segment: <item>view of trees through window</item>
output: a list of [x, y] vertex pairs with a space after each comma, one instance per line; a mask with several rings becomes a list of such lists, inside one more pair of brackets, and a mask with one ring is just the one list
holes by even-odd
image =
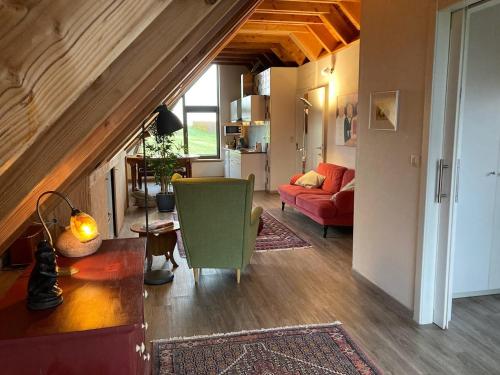
[[174, 133], [175, 144], [187, 153], [199, 155], [206, 158], [212, 157], [219, 158], [219, 137], [218, 114], [218, 74], [217, 65], [211, 65], [203, 75], [198, 80], [175, 105], [172, 109], [173, 113], [179, 118], [184, 125], [184, 128]]

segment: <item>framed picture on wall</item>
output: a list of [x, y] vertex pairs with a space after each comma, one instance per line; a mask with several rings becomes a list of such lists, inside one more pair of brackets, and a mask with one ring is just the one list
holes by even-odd
[[358, 99], [358, 93], [340, 96], [337, 97], [336, 126], [336, 145], [341, 145], [345, 146], [356, 147], [357, 143], [357, 139], [358, 119], [357, 115]]
[[398, 126], [399, 93], [399, 89], [394, 91], [376, 92], [372, 92], [370, 98], [370, 108], [369, 127], [370, 129], [390, 131], [396, 131]]

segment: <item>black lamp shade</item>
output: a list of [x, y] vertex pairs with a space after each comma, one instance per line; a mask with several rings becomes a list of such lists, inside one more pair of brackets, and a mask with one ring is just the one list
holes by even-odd
[[155, 112], [157, 112], [158, 116], [156, 120], [156, 127], [158, 136], [170, 135], [184, 127], [176, 115], [168, 109], [166, 105], [162, 104], [156, 108]]

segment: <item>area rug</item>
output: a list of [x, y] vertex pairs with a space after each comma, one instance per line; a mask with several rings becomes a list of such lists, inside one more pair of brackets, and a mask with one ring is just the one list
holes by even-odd
[[[293, 231], [273, 217], [273, 216], [266, 211], [264, 211], [261, 216], [263, 223], [263, 228], [257, 238], [255, 247], [255, 251], [259, 252], [283, 250], [289, 250], [309, 248], [312, 246], [309, 243], [298, 236]], [[177, 243], [179, 255], [184, 258], [186, 257], [180, 231], [177, 231]]]
[[370, 375], [382, 373], [354, 342], [341, 326], [339, 322], [333, 324], [289, 327], [204, 336], [153, 341], [153, 373], [157, 375], [185, 375], [189, 374], [208, 375], [222, 374], [243, 375], [318, 375], [323, 374], [350, 375]]

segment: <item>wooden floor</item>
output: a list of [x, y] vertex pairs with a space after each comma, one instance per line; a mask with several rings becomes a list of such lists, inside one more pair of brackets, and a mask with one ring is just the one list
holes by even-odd
[[[357, 342], [387, 374], [500, 374], [500, 296], [492, 296], [457, 300], [454, 305], [454, 316], [449, 330], [444, 331], [434, 326], [418, 326], [411, 319], [408, 311], [365, 281], [351, 273], [352, 251], [352, 234], [347, 230], [330, 232], [327, 239], [322, 239], [322, 227], [288, 207], [282, 213], [278, 195], [256, 193], [254, 203], [261, 206], [313, 245], [310, 249], [261, 253], [255, 253], [250, 264], [242, 274], [241, 285], [236, 285], [234, 270], [203, 270], [197, 287], [184, 259], [175, 254], [180, 266], [175, 272], [173, 284], [147, 287], [150, 294], [145, 306], [146, 319], [149, 323], [148, 336], [150, 340], [181, 336], [188, 336], [293, 325], [331, 322], [339, 319]], [[131, 223], [143, 220], [143, 210], [130, 209], [122, 236], [133, 236], [127, 229]], [[161, 267], [164, 260], [157, 258], [154, 266]], [[164, 217], [169, 215], [161, 215], [151, 210], [153, 217]]]

